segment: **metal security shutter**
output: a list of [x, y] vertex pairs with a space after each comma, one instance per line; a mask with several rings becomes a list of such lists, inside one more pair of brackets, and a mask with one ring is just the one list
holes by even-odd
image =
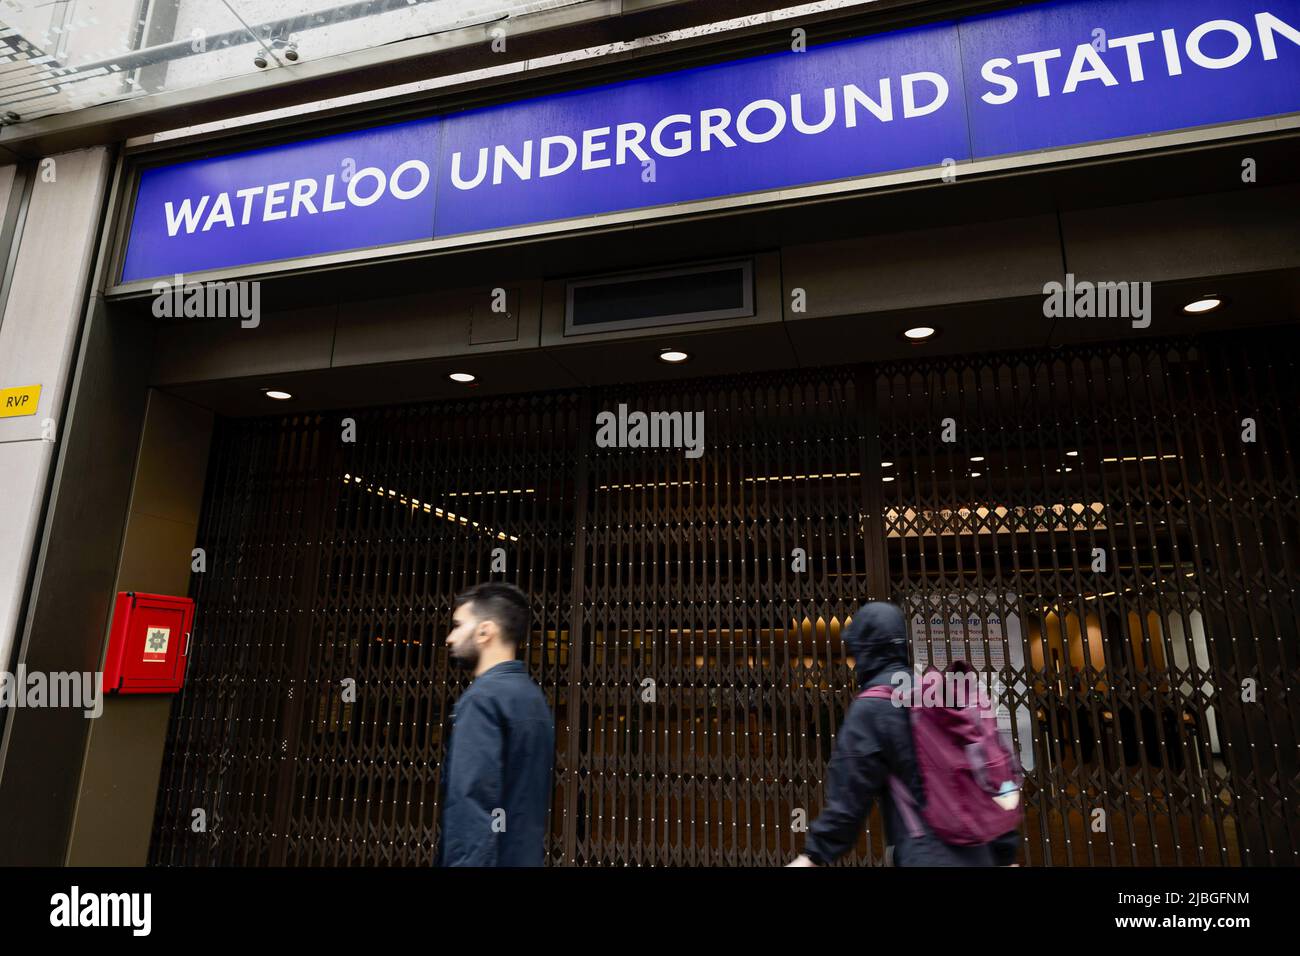
[[[199, 609], [188, 683], [173, 709], [150, 856], [153, 864], [428, 865], [435, 854], [438, 770], [449, 706], [464, 685], [442, 648], [455, 592], [485, 577], [513, 580], [533, 596], [534, 631], [525, 656], [557, 715], [557, 764], [548, 858], [553, 865], [778, 865], [794, 855], [819, 808], [825, 763], [854, 686], [838, 635], [861, 600], [890, 597], [909, 611], [915, 653], [938, 663], [963, 655], [1004, 688], [1008, 734], [1029, 763], [1023, 861], [1032, 865], [1295, 864], [1300, 847], [1295, 820], [1300, 507], [1296, 481], [1297, 335], [1290, 329], [1212, 339], [1085, 347], [221, 423], [215, 442], [201, 534], [208, 569], [195, 577]], [[598, 446], [595, 416], [622, 405], [645, 412], [704, 413], [706, 451]], [[849, 864], [885, 861], [884, 837], [875, 811]], [[341, 441], [344, 417], [356, 419], [355, 443]], [[505, 572], [493, 574], [493, 548], [503, 548]]]

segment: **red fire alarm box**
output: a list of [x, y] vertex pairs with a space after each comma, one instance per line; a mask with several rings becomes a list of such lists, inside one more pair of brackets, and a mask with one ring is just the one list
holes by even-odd
[[131, 592], [119, 592], [116, 599], [103, 676], [104, 693], [136, 694], [153, 693], [175, 693], [181, 689], [185, 675], [195, 604], [191, 598]]

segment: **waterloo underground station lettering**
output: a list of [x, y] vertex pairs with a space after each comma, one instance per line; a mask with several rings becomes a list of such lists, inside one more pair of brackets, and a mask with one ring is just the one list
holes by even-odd
[[[584, 129], [578, 137], [562, 134], [527, 139], [517, 146], [503, 143], [481, 146], [473, 160], [457, 150], [450, 158], [449, 184], [462, 191], [502, 183], [509, 173], [519, 180], [560, 175], [576, 165], [584, 171], [651, 161], [651, 152], [661, 158], [770, 142], [788, 129], [803, 135], [817, 135], [837, 124], [852, 130], [866, 115], [883, 124], [928, 115], [948, 104], [952, 86], [941, 73], [925, 70], [882, 79], [866, 90], [854, 83], [823, 89], [818, 97], [792, 92], [784, 102], [767, 97], [754, 99], [736, 112], [722, 106], [666, 115], [653, 125], [633, 121]], [[1067, 58], [1060, 47], [989, 58], [978, 72], [990, 84], [978, 97], [992, 106], [1006, 106], [1031, 90], [1039, 98], [1075, 93], [1086, 82], [1110, 87], [1144, 82], [1158, 68], [1171, 77], [1182, 76], [1189, 65], [1208, 70], [1228, 69], [1246, 59], [1257, 41], [1264, 61], [1279, 59], [1278, 38], [1300, 45], [1300, 29], [1268, 11], [1254, 15], [1254, 32], [1236, 20], [1220, 19], [1203, 22], [1182, 38], [1170, 27], [1106, 39], [1107, 51], [1123, 51], [1121, 67], [1110, 66], [1092, 41], [1076, 44], [1063, 80], [1055, 86], [1050, 78], [1048, 62]], [[390, 171], [374, 167], [359, 168], [344, 185], [334, 175], [253, 186], [213, 197], [166, 204], [168, 234], [209, 230], [215, 225], [248, 225], [255, 218], [263, 222], [371, 205], [387, 194], [404, 201], [421, 195], [430, 183], [430, 165], [418, 158], [405, 160]], [[1218, 33], [1230, 46], [1218, 55], [1207, 52], [1207, 40]]]
[[[727, 62], [551, 96], [144, 170], [121, 279], [126, 281], [681, 202], [1019, 153], [1300, 111], [1300, 0], [1242, 3], [1238, 0], [1187, 0], [1183, 3], [1058, 0], [994, 14], [811, 47], [806, 51]], [[659, 174], [649, 180], [623, 171], [654, 160]], [[341, 172], [349, 158], [357, 159], [350, 178]]]
[[[237, 224], [248, 226], [254, 219], [265, 222], [294, 218], [304, 211], [310, 215], [340, 211], [350, 207], [367, 207], [379, 201], [386, 194], [398, 200], [409, 200], [420, 196], [429, 185], [431, 175], [428, 163], [419, 159], [408, 159], [389, 171], [373, 166], [357, 169], [343, 184], [336, 174], [327, 174], [323, 180], [313, 177], [247, 187], [231, 191], [203, 195], [194, 200], [188, 198], [178, 203], [167, 201], [165, 207], [168, 236], [176, 236], [182, 229], [188, 234], [210, 231], [216, 224], [232, 228]], [[253, 215], [260, 208], [260, 216]]]
[[[723, 147], [736, 147], [736, 138], [752, 143], [768, 142], [784, 130], [787, 120], [787, 109], [775, 100], [758, 98], [735, 115], [725, 108], [704, 109], [696, 115], [669, 114], [647, 131], [645, 123], [618, 123], [612, 144], [603, 138], [611, 133], [611, 127], [584, 129], [579, 142], [565, 134], [543, 137], [535, 152], [533, 139], [526, 140], [516, 156], [505, 144], [479, 148], [477, 173], [467, 180], [462, 173], [462, 153], [454, 152], [450, 165], [450, 181], [457, 189], [468, 190], [484, 183], [491, 165], [491, 184], [501, 184], [507, 166], [521, 180], [531, 179], [536, 158], [539, 178], [566, 172], [581, 152], [583, 170], [624, 164], [631, 153], [640, 163], [650, 160], [644, 142], [660, 157], [671, 158], [691, 152], [694, 144], [707, 153], [715, 141]], [[228, 228], [344, 210], [349, 207], [368, 207], [388, 195], [401, 201], [419, 197], [430, 184], [430, 164], [413, 157], [389, 171], [372, 166], [356, 170], [344, 184], [336, 173], [258, 185], [164, 203], [168, 236], [208, 232], [218, 225]], [[862, 110], [884, 123], [896, 117], [890, 78], [884, 78], [875, 97], [853, 84], [824, 90], [823, 115], [815, 124], [805, 120], [801, 93], [792, 94], [789, 117], [795, 130], [809, 135], [824, 131], [836, 120], [838, 94], [842, 95], [844, 126], [854, 128]], [[947, 80], [937, 73], [923, 72], [901, 77], [901, 115], [907, 118], [926, 115], [945, 105], [951, 92]], [[930, 100], [919, 100], [918, 84], [929, 84]], [[610, 150], [616, 154], [613, 159], [596, 155]], [[766, 129], [756, 115], [766, 114]]]
[[[1016, 54], [1014, 62], [1010, 57], [993, 57], [983, 63], [979, 74], [999, 89], [982, 92], [980, 100], [996, 107], [1009, 104], [1022, 94], [1022, 86], [1031, 86], [1038, 98], [1074, 93], [1086, 82], [1099, 82], [1108, 87], [1118, 86], [1124, 76], [1132, 85], [1146, 81], [1150, 70], [1160, 69], [1170, 78], [1184, 75], [1187, 64], [1207, 70], [1224, 70], [1240, 64], [1253, 50], [1257, 33], [1260, 52], [1265, 62], [1279, 59], [1277, 39], [1281, 37], [1300, 46], [1300, 29], [1269, 12], [1259, 12], [1253, 17], [1254, 33], [1238, 20], [1211, 19], [1195, 27], [1181, 41], [1176, 29], [1166, 28], [1118, 37], [1103, 37], [1106, 51], [1121, 50], [1125, 54], [1121, 69], [1108, 64], [1093, 41], [1078, 44], [1069, 58], [1069, 69], [1059, 88], [1052, 85], [1047, 64], [1066, 56], [1061, 47]], [[1226, 48], [1219, 56], [1207, 50], [1209, 37], [1227, 41]], [[1016, 66], [1032, 69], [1032, 84], [1010, 73]]]
[[[517, 179], [544, 178], [568, 171], [581, 156], [580, 169], [584, 171], [652, 160], [646, 146], [661, 158], [674, 158], [696, 151], [735, 148], [740, 141], [764, 145], [789, 129], [802, 135], [817, 135], [837, 124], [853, 129], [865, 113], [882, 123], [931, 115], [949, 103], [951, 84], [941, 73], [925, 70], [902, 75], [896, 88], [888, 76], [867, 91], [853, 83], [826, 88], [806, 101], [801, 92], [791, 93], [785, 102], [770, 98], [755, 98], [735, 113], [724, 107], [707, 108], [692, 114], [676, 113], [665, 116], [647, 130], [647, 123], [629, 122], [584, 129], [578, 137], [560, 134], [525, 140], [515, 148], [503, 143], [479, 147], [475, 162], [457, 150], [451, 157], [450, 182], [458, 190], [472, 190], [484, 184], [501, 185], [509, 168]], [[1256, 41], [1265, 62], [1279, 59], [1278, 37], [1300, 46], [1300, 29], [1265, 11], [1254, 16], [1254, 33], [1238, 20], [1216, 19], [1201, 23], [1180, 40], [1177, 30], [1166, 28], [1106, 39], [1106, 51], [1123, 51], [1122, 64], [1110, 66], [1092, 41], [1078, 43], [1068, 58], [1069, 66], [1059, 85], [1053, 85], [1047, 63], [1067, 57], [1060, 47], [986, 59], [978, 72], [990, 85], [977, 95], [990, 106], [1007, 106], [1023, 95], [1041, 98], [1075, 93], [1087, 82], [1109, 87], [1142, 83], [1158, 69], [1170, 78], [1184, 75], [1188, 66], [1218, 71], [1238, 65], [1253, 51]], [[1228, 44], [1222, 52], [1208, 50], [1212, 35]], [[895, 88], [901, 92], [901, 111], [895, 109]]]
[[[487, 180], [490, 164], [492, 185], [501, 184], [506, 166], [521, 180], [531, 179], [535, 166], [540, 179], [568, 171], [580, 155], [582, 171], [626, 164], [630, 154], [638, 163], [652, 160], [646, 146], [662, 158], [675, 158], [695, 151], [708, 152], [714, 147], [735, 148], [739, 140], [753, 144], [768, 143], [788, 127], [806, 136], [824, 132], [839, 120], [845, 128], [856, 128], [863, 113], [881, 122], [892, 122], [896, 116], [891, 78], [882, 78], [874, 95], [853, 84], [823, 89], [818, 108], [805, 105], [802, 93], [792, 93], [786, 104], [771, 98], [754, 99], [734, 114], [724, 107], [706, 108], [693, 114], [672, 113], [647, 128], [647, 123], [631, 122], [583, 130], [579, 138], [561, 134], [544, 137], [539, 141], [527, 138], [515, 152], [505, 144], [479, 147], [474, 175], [467, 178], [461, 166], [471, 166], [459, 150], [451, 156], [450, 183], [461, 191], [475, 188]], [[950, 83], [939, 73], [924, 71], [900, 77], [903, 118], [923, 117], [940, 109], [949, 99]], [[815, 123], [806, 114], [814, 109], [821, 111]]]

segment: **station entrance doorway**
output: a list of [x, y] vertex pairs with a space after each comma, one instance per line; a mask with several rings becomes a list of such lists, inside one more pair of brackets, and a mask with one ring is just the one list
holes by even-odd
[[[854, 687], [838, 634], [864, 599], [895, 599], [910, 616], [913, 656], [935, 665], [962, 656], [1000, 682], [1004, 720], [1027, 767], [1025, 865], [1265, 865], [1297, 862], [1296, 703], [1300, 562], [1294, 329], [1257, 334], [890, 363], [219, 422], [199, 539], [208, 563], [194, 586], [199, 611], [187, 685], [172, 710], [150, 854], [153, 865], [430, 865], [436, 852], [439, 768], [451, 706], [464, 683], [443, 649], [455, 593], [485, 577], [516, 582], [532, 597], [534, 620], [524, 656], [556, 715], [556, 778], [547, 859], [552, 865], [782, 865], [803, 845], [798, 821], [817, 815], [823, 768]], [[618, 408], [704, 414], [704, 449], [604, 447], [594, 441], [596, 414]], [[884, 862], [884, 835], [875, 810], [851, 863]]]

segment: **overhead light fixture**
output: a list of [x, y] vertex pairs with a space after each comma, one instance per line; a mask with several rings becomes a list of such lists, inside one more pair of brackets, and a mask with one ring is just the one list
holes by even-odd
[[264, 393], [268, 398], [276, 400], [286, 400], [292, 398], [292, 394], [286, 391], [271, 389], [264, 389]]
[[892, 482], [896, 479], [892, 476], [884, 476], [882, 479], [883, 482]]
[[1218, 309], [1223, 303], [1222, 298], [1216, 295], [1210, 294], [1202, 297], [1187, 304], [1183, 307], [1183, 311], [1188, 314], [1204, 314]]
[[985, 457], [981, 455], [975, 455], [970, 457], [969, 461], [974, 463], [978, 462], [983, 462], [985, 459]]
[[937, 329], [932, 327], [924, 326], [918, 326], [906, 330], [902, 333], [905, 338], [911, 341], [916, 342], [927, 340], [937, 334]]
[[894, 463], [893, 461], [881, 461], [881, 467], [886, 468], [893, 467]]
[[977, 471], [973, 471], [969, 474], [971, 478], [977, 478], [982, 476], [982, 472]]
[[460, 383], [471, 383], [476, 381], [476, 376], [470, 373], [464, 372], [454, 372], [449, 374], [449, 378], [453, 381]]
[[670, 348], [660, 349], [658, 357], [661, 361], [672, 364], [684, 362], [690, 358], [689, 353], [679, 349]]
[[1077, 457], [1080, 453], [1076, 450], [1070, 450], [1065, 453], [1069, 457]]

